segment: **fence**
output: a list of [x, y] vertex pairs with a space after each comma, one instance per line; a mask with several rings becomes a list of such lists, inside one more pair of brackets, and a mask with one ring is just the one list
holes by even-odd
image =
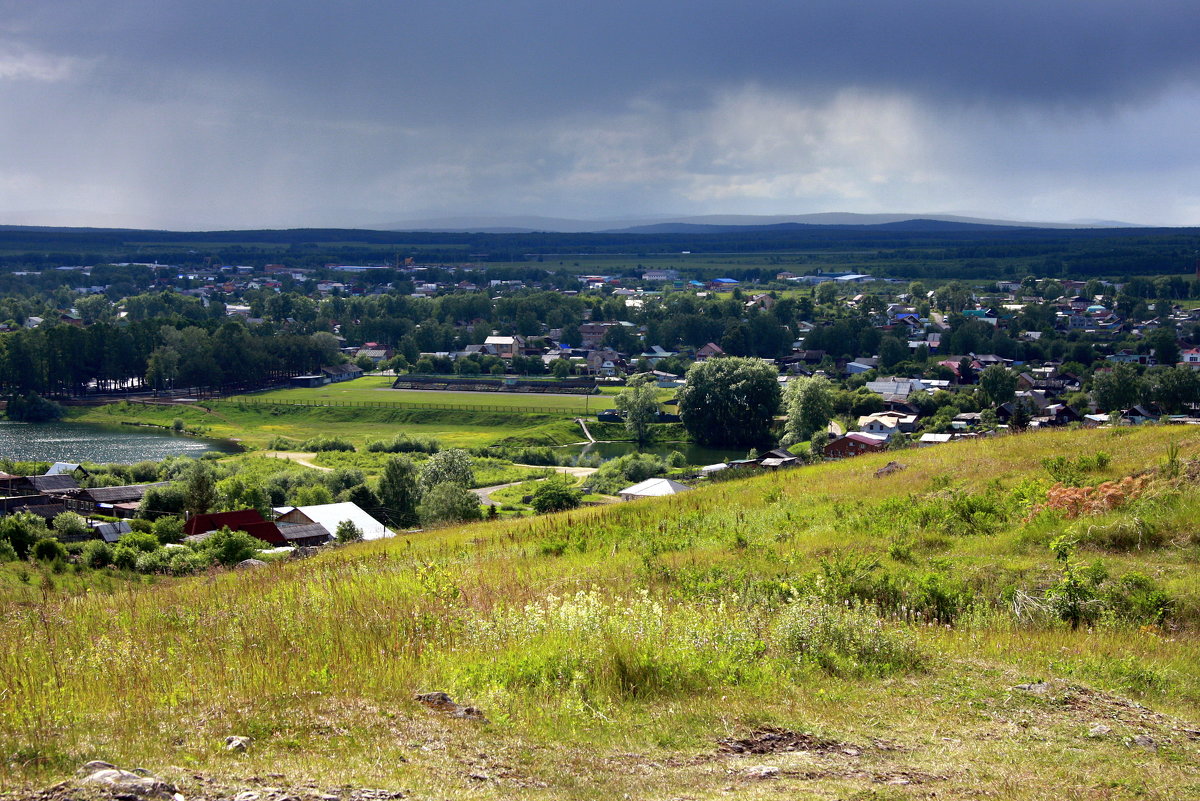
[[229, 404], [239, 404], [253, 406], [282, 406], [316, 408], [362, 408], [429, 411], [459, 411], [580, 416], [587, 413], [584, 409], [563, 407], [478, 404], [462, 404], [415, 402], [321, 400], [317, 401], [222, 398], [206, 400], [208, 405]]

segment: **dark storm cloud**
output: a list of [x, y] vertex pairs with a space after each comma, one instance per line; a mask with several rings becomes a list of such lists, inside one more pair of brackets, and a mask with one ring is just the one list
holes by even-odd
[[170, 1], [8, 3], [10, 35], [53, 54], [102, 60], [96, 80], [111, 91], [147, 91], [183, 83], [236, 84], [250, 95], [296, 105], [319, 103], [332, 112], [432, 119], [451, 113], [477, 117], [520, 117], [619, 106], [632, 95], [652, 95], [668, 105], [702, 105], [711, 87], [751, 82], [773, 89], [822, 94], [846, 86], [898, 90], [946, 102], [1104, 104], [1134, 100], [1200, 74], [1199, 4], [1185, 0], [1137, 3], [1097, 0], [1062, 2], [941, 0], [829, 2], [610, 1], [601, 3], [523, 0], [475, 2]]
[[[468, 1], [164, 0], [0, 0], [0, 223], [27, 209], [78, 209], [97, 222], [104, 214], [205, 225], [373, 224], [412, 217], [464, 213], [605, 217], [653, 213], [974, 210], [993, 216], [1052, 219], [1089, 216], [1183, 223], [1200, 220], [1200, 158], [1194, 152], [1200, 106], [1200, 3], [1193, 1], [1050, 0], [985, 3], [972, 0], [750, 0]], [[55, 223], [86, 220], [59, 214]]]

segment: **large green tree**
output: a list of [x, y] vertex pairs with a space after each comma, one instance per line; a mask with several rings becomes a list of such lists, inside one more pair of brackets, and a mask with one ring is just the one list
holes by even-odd
[[785, 404], [787, 412], [786, 433], [789, 444], [810, 440], [814, 434], [825, 429], [832, 418], [833, 408], [832, 385], [826, 378], [818, 376], [811, 378], [794, 378], [788, 381], [785, 392]]
[[1096, 373], [1093, 378], [1092, 387], [1092, 398], [1101, 411], [1110, 412], [1131, 407], [1140, 401], [1145, 388], [1145, 382], [1131, 364], [1118, 364], [1110, 371]]
[[647, 381], [639, 381], [635, 378], [630, 380], [630, 385], [615, 398], [616, 408], [623, 413], [627, 432], [640, 444], [647, 442], [650, 436], [650, 425], [657, 421], [659, 406], [656, 387]]
[[1000, 406], [1014, 398], [1019, 376], [1016, 373], [1002, 365], [996, 364], [983, 369], [979, 377], [979, 386], [989, 403], [993, 406]]
[[707, 360], [693, 365], [688, 371], [684, 385], [679, 394], [679, 408], [684, 425], [694, 440], [703, 444], [740, 447], [766, 443], [769, 439], [772, 420], [779, 409], [781, 393], [776, 368], [758, 359], [726, 357]]
[[409, 527], [415, 525], [418, 521], [417, 509], [421, 494], [417, 468], [411, 459], [405, 456], [392, 456], [385, 464], [379, 483], [377, 495], [392, 527]]

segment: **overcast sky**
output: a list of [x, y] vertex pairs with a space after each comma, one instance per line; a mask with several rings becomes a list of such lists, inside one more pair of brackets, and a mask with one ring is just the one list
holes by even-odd
[[536, 215], [598, 219], [690, 214], [798, 214], [818, 212], [950, 212], [1022, 220], [1108, 219], [1150, 224], [1200, 225], [1200, 8], [1196, 0], [742, 0], [604, 0], [271, 0], [0, 0], [0, 223], [158, 226], [184, 228], [332, 225], [375, 226], [411, 219], [469, 215]]

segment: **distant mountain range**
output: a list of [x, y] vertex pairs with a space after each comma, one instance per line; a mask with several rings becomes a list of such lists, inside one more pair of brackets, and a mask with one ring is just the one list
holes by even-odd
[[713, 215], [630, 219], [586, 220], [530, 216], [498, 216], [456, 217], [410, 220], [374, 227], [378, 230], [492, 233], [528, 233], [532, 232], [646, 234], [726, 233], [738, 231], [767, 230], [812, 227], [880, 227], [912, 231], [962, 230], [981, 227], [1073, 229], [1088, 228], [1130, 228], [1145, 227], [1123, 222], [1096, 220], [1060, 222], [1037, 222], [987, 219], [948, 214], [863, 214], [830, 212], [798, 215]]

